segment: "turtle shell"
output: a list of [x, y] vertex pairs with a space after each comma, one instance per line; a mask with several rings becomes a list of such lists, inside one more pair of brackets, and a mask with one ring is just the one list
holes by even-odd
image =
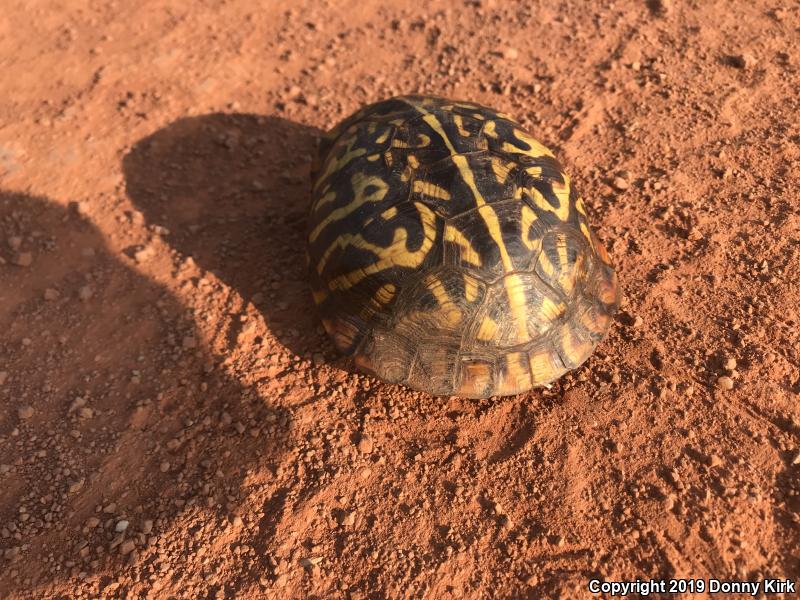
[[589, 227], [583, 202], [553, 154], [509, 116], [478, 104], [433, 97], [403, 96], [368, 105], [338, 125], [322, 139], [315, 162], [307, 244], [307, 256], [312, 292], [324, 326], [339, 351], [351, 357], [356, 367], [383, 380], [438, 395], [456, 395], [475, 398], [514, 394], [548, 384], [583, 363], [608, 331], [619, 300], [617, 280], [607, 254]]

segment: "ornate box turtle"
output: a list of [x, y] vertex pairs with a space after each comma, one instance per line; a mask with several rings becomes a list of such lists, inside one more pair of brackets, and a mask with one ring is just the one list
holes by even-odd
[[326, 329], [338, 349], [351, 357], [358, 369], [384, 380], [434, 394], [479, 398], [514, 394], [548, 384], [584, 362], [608, 330], [619, 301], [616, 276], [604, 249], [589, 227], [583, 203], [552, 153], [506, 115], [480, 105], [433, 97], [405, 96], [368, 105], [339, 124], [322, 139], [315, 166], [307, 245], [307, 255], [313, 296]]

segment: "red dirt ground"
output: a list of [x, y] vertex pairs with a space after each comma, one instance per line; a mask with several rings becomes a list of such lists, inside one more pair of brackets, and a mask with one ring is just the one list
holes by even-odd
[[[0, 596], [11, 598], [574, 598], [588, 596], [588, 579], [800, 577], [800, 191], [800, 5], [788, 0], [525, 2], [498, 0], [443, 1], [301, 0], [292, 3], [8, 0], [0, 17], [0, 535]], [[345, 372], [315, 318], [303, 270], [303, 244], [314, 136], [363, 104], [400, 93], [432, 93], [485, 103], [514, 115], [562, 158], [585, 199], [597, 234], [607, 243], [624, 288], [624, 303], [610, 335], [586, 365], [548, 390], [483, 401], [430, 397]]]

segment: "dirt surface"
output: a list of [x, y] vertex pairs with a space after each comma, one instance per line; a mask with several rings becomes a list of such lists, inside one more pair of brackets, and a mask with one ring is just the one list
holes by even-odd
[[[800, 577], [800, 191], [800, 5], [788, 0], [537, 2], [369, 0], [274, 2], [58, 2], [10, 0], [0, 16], [0, 548], [0, 596], [11, 598], [584, 598], [589, 579]], [[480, 401], [425, 396], [346, 372], [315, 318], [303, 268], [303, 245], [314, 137], [363, 104], [400, 93], [432, 93], [485, 103], [514, 115], [562, 158], [616, 264], [625, 296], [612, 333], [585, 366], [546, 391]]]

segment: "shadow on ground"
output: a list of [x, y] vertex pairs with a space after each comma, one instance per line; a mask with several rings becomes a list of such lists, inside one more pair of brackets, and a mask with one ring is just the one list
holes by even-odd
[[[20, 596], [32, 590], [71, 590], [69, 597], [125, 595], [114, 580], [132, 564], [136, 580], [156, 577], [158, 556], [157, 539], [177, 535], [189, 547], [192, 542], [192, 522], [217, 523], [222, 530], [244, 526], [234, 518], [251, 473], [269, 473], [283, 456], [291, 427], [290, 415], [232, 377], [222, 365], [223, 358], [202, 347], [181, 343], [188, 337], [202, 340], [183, 303], [168, 290], [129, 267], [107, 249], [103, 236], [87, 219], [48, 200], [0, 190], [0, 256], [5, 262], [0, 265], [0, 394], [0, 597]], [[215, 205], [223, 209], [207, 227], [182, 242], [181, 247], [210, 261], [224, 248], [240, 258], [239, 268], [225, 274], [246, 287], [254, 284], [245, 266], [258, 263], [237, 253], [250, 231], [242, 221], [261, 221], [261, 216], [236, 210], [237, 197], [225, 197]], [[159, 160], [138, 162], [132, 158], [126, 162], [137, 198], [148, 198], [146, 168], [150, 181], [167, 187], [166, 215], [177, 205], [211, 197], [219, 182], [212, 160], [200, 161], [196, 195], [191, 185], [173, 188], [166, 183], [177, 178], [174, 159], [159, 170]], [[255, 239], [251, 248], [268, 249], [270, 243]], [[215, 235], [230, 241], [230, 245], [212, 245]], [[168, 219], [168, 225], [183, 233], [183, 225]], [[198, 209], [197, 223], [209, 214]], [[121, 520], [129, 523], [124, 533], [119, 532]], [[280, 227], [296, 227], [289, 218]], [[264, 569], [257, 561], [246, 569]], [[302, 203], [291, 213], [300, 217]]]
[[302, 355], [322, 343], [305, 274], [305, 238], [306, 216], [310, 199], [310, 166], [319, 130], [279, 118], [240, 114], [211, 114], [181, 119], [138, 142], [123, 160], [127, 194], [149, 224], [164, 227], [170, 232], [164, 237], [174, 249], [186, 256], [191, 256], [201, 269], [213, 273], [262, 311], [273, 335], [295, 355]]

